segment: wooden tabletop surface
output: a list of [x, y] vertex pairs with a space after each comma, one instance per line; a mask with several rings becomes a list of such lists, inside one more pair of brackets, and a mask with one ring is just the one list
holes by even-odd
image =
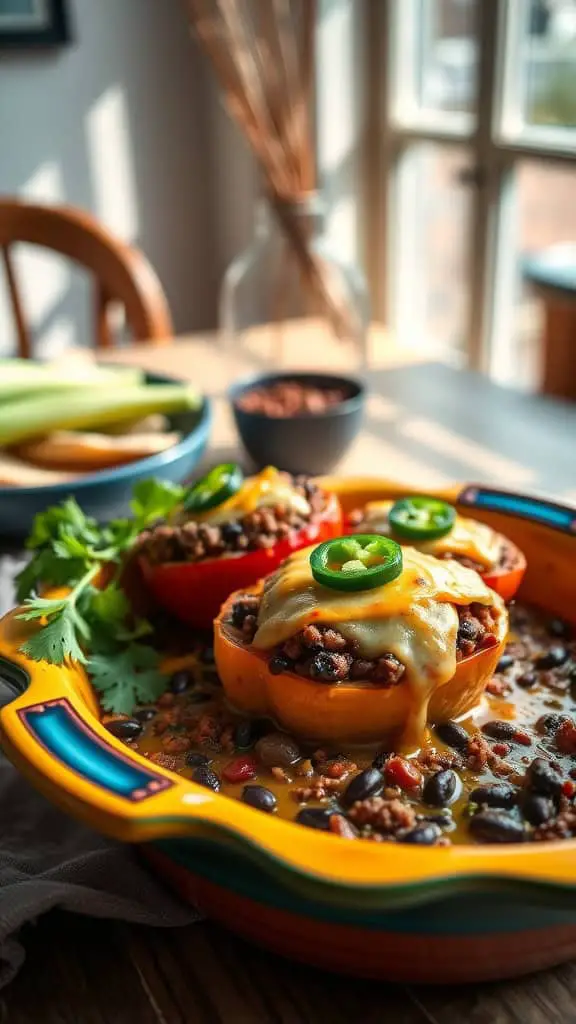
[[[337, 977], [287, 962], [249, 945], [208, 922], [168, 932], [51, 914], [23, 934], [28, 958], [17, 979], [0, 995], [0, 1024], [180, 1024], [334, 1024], [390, 1022], [401, 1024], [528, 1024], [576, 1022], [576, 965], [571, 964], [519, 981], [461, 988], [409, 988]], [[521, 489], [550, 491], [576, 501], [576, 407], [501, 389], [481, 377], [417, 359], [404, 366], [404, 356], [392, 350], [383, 334], [374, 336], [369, 377], [372, 392], [362, 435], [343, 461], [340, 471], [390, 475], [436, 485], [451, 479], [492, 481]], [[268, 365], [272, 355], [255, 350], [234, 359], [211, 339], [201, 338], [160, 349], [138, 346], [114, 357], [187, 378], [215, 397], [217, 409], [211, 460], [237, 448], [224, 397], [226, 383], [237, 373]], [[290, 351], [283, 356], [287, 365], [352, 368], [353, 355], [341, 352], [326, 361], [305, 351]], [[0, 561], [0, 601], [9, 601], [9, 573], [13, 560]]]

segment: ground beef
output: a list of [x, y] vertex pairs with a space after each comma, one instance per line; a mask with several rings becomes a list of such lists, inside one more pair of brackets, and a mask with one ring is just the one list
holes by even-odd
[[[232, 615], [231, 620], [234, 627], [243, 631], [248, 640], [253, 639], [256, 629], [257, 616], [261, 599], [253, 595], [247, 594], [241, 596], [234, 604], [232, 608]], [[248, 619], [250, 626], [250, 630], [244, 628]]]
[[297, 802], [302, 803], [310, 801], [321, 801], [335, 791], [339, 790], [341, 786], [341, 780], [320, 776], [319, 780], [308, 786], [297, 787], [293, 792]]
[[313, 481], [303, 477], [290, 478], [291, 484], [296, 492], [306, 498], [310, 506], [310, 515], [304, 516], [281, 504], [271, 507], [257, 509], [238, 520], [216, 525], [192, 520], [172, 525], [161, 523], [141, 534], [138, 541], [138, 550], [153, 564], [177, 561], [196, 561], [221, 555], [268, 548], [303, 528], [308, 523], [312, 523], [322, 515], [326, 504], [326, 495]]
[[496, 644], [496, 638], [494, 633], [495, 622], [491, 608], [477, 603], [473, 603], [469, 606], [458, 607], [459, 625], [457, 637], [457, 650], [456, 655], [458, 661], [470, 656], [478, 650]]
[[452, 751], [447, 750], [439, 751], [434, 748], [427, 747], [420, 750], [417, 757], [417, 761], [423, 768], [435, 771], [450, 769], [460, 769], [464, 766], [460, 755]]
[[484, 770], [489, 763], [492, 754], [492, 750], [488, 742], [480, 733], [470, 737], [466, 754], [466, 765], [471, 771], [480, 772]]
[[355, 803], [350, 810], [348, 816], [359, 827], [369, 826], [388, 835], [394, 835], [399, 832], [414, 826], [417, 819], [416, 811], [413, 806], [398, 799], [387, 799], [377, 795]]
[[[405, 667], [392, 653], [386, 652], [376, 659], [367, 659], [359, 655], [356, 645], [348, 641], [335, 627], [328, 624], [310, 624], [297, 634], [287, 640], [272, 652], [269, 663], [272, 672], [277, 674], [290, 671], [323, 683], [334, 684], [349, 680], [367, 681], [383, 689], [398, 685], [403, 679]], [[456, 657], [458, 661], [489, 645], [497, 643], [494, 633], [495, 623], [490, 608], [477, 604], [458, 608], [460, 623], [458, 632]], [[231, 624], [241, 631], [246, 641], [251, 642], [257, 630], [259, 599], [252, 595], [243, 595], [232, 605]]]
[[571, 838], [576, 835], [576, 808], [568, 806], [560, 812], [556, 818], [541, 825], [534, 831], [534, 839], [537, 841], [554, 841], [554, 840]]
[[358, 657], [355, 646], [349, 643], [343, 635], [330, 625], [311, 625], [283, 644], [272, 657], [285, 659], [287, 671], [294, 671], [299, 674], [324, 683], [335, 683], [352, 679], [365, 680], [384, 688], [394, 686], [401, 682], [405, 668], [393, 654], [387, 652], [377, 659], [371, 660]]

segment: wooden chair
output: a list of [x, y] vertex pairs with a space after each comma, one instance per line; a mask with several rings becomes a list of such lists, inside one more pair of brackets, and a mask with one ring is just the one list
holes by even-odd
[[157, 276], [142, 253], [117, 239], [87, 213], [70, 207], [56, 207], [29, 204], [16, 199], [0, 199], [0, 245], [11, 303], [17, 330], [20, 357], [31, 357], [31, 337], [27, 327], [12, 255], [13, 246], [20, 242], [49, 248], [81, 264], [94, 274], [95, 342], [98, 348], [111, 347], [114, 343], [109, 321], [109, 304], [119, 302], [124, 306], [127, 324], [135, 340], [156, 344], [169, 342], [173, 333], [171, 320], [165, 296]]

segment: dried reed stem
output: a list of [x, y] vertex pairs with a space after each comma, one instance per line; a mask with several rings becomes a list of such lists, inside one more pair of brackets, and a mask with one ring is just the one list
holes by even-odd
[[293, 206], [317, 187], [311, 120], [314, 68], [314, 38], [317, 0], [188, 0], [190, 15], [199, 40], [210, 59], [230, 114], [236, 121], [251, 147], [261, 171], [272, 207], [300, 265], [303, 278], [312, 294], [324, 307], [336, 334], [340, 337], [350, 336], [354, 331], [347, 305], [335, 282], [329, 278], [325, 266], [311, 250], [309, 238]]

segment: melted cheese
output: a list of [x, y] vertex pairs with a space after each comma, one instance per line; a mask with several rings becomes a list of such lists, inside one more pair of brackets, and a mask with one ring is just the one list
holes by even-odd
[[307, 500], [292, 487], [289, 477], [273, 467], [267, 467], [256, 476], [246, 479], [239, 491], [225, 502], [197, 517], [203, 521], [216, 524], [242, 519], [246, 515], [258, 509], [280, 505], [306, 518], [310, 515], [311, 509]]
[[[416, 547], [425, 553], [438, 557], [449, 554], [467, 558], [486, 569], [494, 567], [499, 562], [501, 542], [499, 535], [489, 527], [472, 519], [457, 516], [453, 527], [449, 533], [437, 540], [415, 543]], [[390, 500], [369, 502], [364, 509], [364, 517], [361, 523], [355, 528], [355, 532], [372, 532], [385, 535], [393, 535], [388, 520], [389, 511], [393, 504]]]
[[459, 620], [456, 606], [474, 603], [498, 607], [503, 614], [503, 603], [483, 582], [476, 572], [465, 568], [455, 561], [441, 561], [407, 546], [403, 550], [404, 568], [399, 577], [381, 587], [366, 591], [346, 592], [323, 587], [314, 580], [309, 563], [311, 547], [295, 553], [265, 581], [254, 644], [258, 649], [267, 650], [280, 644], [312, 623], [332, 624], [350, 641], [355, 641], [362, 656], [372, 660], [387, 652], [394, 654], [405, 667], [405, 680], [412, 692], [410, 721], [406, 725], [405, 738], [419, 736], [426, 723], [428, 703], [434, 690], [448, 682], [456, 672], [456, 643]]

